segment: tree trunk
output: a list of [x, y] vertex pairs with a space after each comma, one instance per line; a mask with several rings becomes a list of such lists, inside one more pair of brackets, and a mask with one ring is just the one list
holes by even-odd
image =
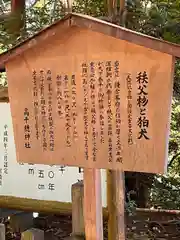
[[11, 0], [11, 12], [10, 17], [9, 15], [10, 20], [8, 24], [7, 30], [8, 32], [9, 33], [16, 38], [20, 35], [21, 31], [24, 29], [25, 25], [25, 0]]

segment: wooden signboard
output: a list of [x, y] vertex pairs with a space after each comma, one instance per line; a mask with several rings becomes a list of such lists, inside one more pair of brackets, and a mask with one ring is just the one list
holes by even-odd
[[132, 32], [120, 27], [82, 15], [70, 14], [62, 20], [33, 37], [21, 45], [0, 56], [0, 68], [6, 67], [8, 82], [8, 86], [16, 147], [17, 161], [25, 163], [67, 165], [92, 168], [118, 169], [124, 171], [135, 171], [163, 173], [166, 168], [168, 145], [169, 124], [172, 92], [172, 79], [174, 60], [175, 55], [180, 56], [179, 46], [174, 45]]
[[170, 55], [107, 36], [103, 34], [80, 28], [69, 28], [64, 34], [60, 33], [47, 39], [8, 62], [6, 67], [7, 71], [10, 101], [13, 121], [17, 158], [18, 162], [42, 164], [59, 164], [95, 168], [119, 169], [127, 171], [138, 171], [160, 173], [164, 172], [166, 166], [167, 156], [170, 112], [172, 89], [172, 69], [173, 59]]

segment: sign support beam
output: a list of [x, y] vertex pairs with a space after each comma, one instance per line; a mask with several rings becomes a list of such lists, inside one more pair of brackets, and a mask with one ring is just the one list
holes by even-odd
[[107, 170], [107, 198], [108, 218], [108, 240], [125, 240], [125, 219], [124, 202], [125, 195], [124, 172], [120, 171], [116, 170], [118, 171]]
[[103, 240], [103, 223], [102, 210], [101, 189], [101, 173], [99, 169], [91, 169], [85, 168], [84, 171], [84, 216], [85, 228], [86, 240]]

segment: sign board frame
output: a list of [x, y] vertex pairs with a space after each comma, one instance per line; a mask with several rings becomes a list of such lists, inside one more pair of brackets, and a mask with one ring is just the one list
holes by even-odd
[[[9, 90], [12, 113], [14, 123], [15, 141], [17, 144], [17, 155], [18, 161], [29, 162], [33, 163], [54, 164], [60, 164], [77, 166], [94, 168], [102, 168], [117, 169], [129, 171], [139, 171], [146, 172], [163, 173], [165, 169], [163, 161], [167, 160], [167, 148], [169, 128], [169, 122], [167, 125], [165, 120], [169, 121], [170, 113], [170, 107], [172, 87], [172, 77], [174, 58], [168, 53], [172, 53], [172, 49], [177, 50], [177, 46], [142, 35], [136, 33], [89, 17], [75, 14], [70, 14], [63, 19], [39, 33], [35, 36], [22, 44], [16, 47], [10, 52], [0, 55], [0, 62], [5, 62], [6, 64], [7, 72], [9, 80]], [[122, 96], [122, 105], [120, 112], [123, 111], [121, 121], [124, 127], [121, 126], [121, 133], [123, 139], [119, 140], [116, 128], [114, 122], [116, 121], [112, 119], [113, 125], [112, 138], [110, 139], [109, 134], [110, 131], [107, 128], [107, 124], [109, 127], [109, 122], [105, 121], [105, 140], [108, 133], [108, 143], [102, 144], [99, 143], [101, 124], [101, 120], [97, 123], [90, 126], [91, 129], [88, 133], [90, 152], [91, 154], [88, 161], [84, 161], [86, 153], [80, 143], [78, 148], [74, 143], [70, 152], [67, 146], [62, 145], [62, 140], [50, 136], [53, 134], [48, 135], [50, 143], [47, 144], [52, 145], [52, 139], [56, 146], [61, 146], [52, 151], [45, 152], [39, 147], [39, 142], [35, 142], [35, 130], [33, 130], [32, 137], [32, 141], [36, 147], [34, 152], [29, 149], [28, 156], [29, 159], [25, 159], [23, 156], [27, 155], [27, 149], [24, 149], [21, 141], [23, 133], [17, 123], [22, 123], [17, 112], [22, 112], [22, 108], [26, 105], [22, 107], [20, 102], [13, 101], [13, 98], [25, 93], [24, 88], [20, 89], [16, 88], [17, 83], [20, 87], [18, 80], [15, 73], [18, 68], [18, 64], [23, 69], [22, 73], [22, 77], [27, 79], [25, 84], [28, 90], [26, 96], [22, 95], [24, 102], [28, 103], [27, 98], [31, 102], [36, 100], [31, 99], [31, 88], [29, 84], [32, 80], [29, 75], [35, 76], [38, 80], [45, 77], [52, 80], [52, 91], [56, 91], [53, 83], [57, 73], [51, 79], [51, 70], [47, 70], [48, 64], [54, 66], [57, 61], [61, 70], [67, 66], [77, 73], [77, 70], [74, 61], [78, 62], [79, 60], [83, 61], [83, 58], [78, 56], [71, 59], [71, 56], [77, 55], [75, 49], [69, 45], [71, 41], [74, 46], [79, 47], [77, 43], [81, 39], [77, 39], [76, 35], [77, 31], [81, 35], [83, 42], [85, 42], [85, 38], [90, 39], [94, 37], [97, 40], [107, 42], [104, 46], [118, 46], [112, 49], [113, 57], [109, 60], [113, 61], [117, 58], [118, 54], [123, 53], [124, 49], [131, 49], [121, 57], [128, 61], [131, 61], [131, 53], [133, 60], [135, 55], [137, 63], [138, 58], [142, 57], [144, 66], [144, 70], [142, 65], [140, 70], [138, 70], [136, 76], [134, 68], [138, 68], [136, 65], [133, 69], [132, 84], [134, 84], [134, 79], [138, 76], [138, 71], [147, 71], [151, 75], [150, 79], [151, 83], [149, 87], [151, 101], [147, 115], [150, 115], [150, 119], [146, 125], [150, 125], [150, 132], [153, 134], [148, 144], [141, 143], [136, 138], [134, 142], [139, 142], [130, 146], [128, 137], [128, 145], [125, 136], [131, 133], [123, 129], [127, 128], [130, 130], [129, 124], [125, 126], [129, 120], [129, 114], [127, 120], [124, 116], [125, 108], [125, 95]], [[161, 99], [163, 103], [166, 102], [166, 108], [156, 108], [154, 97], [159, 93], [160, 85], [156, 91], [155, 89], [158, 78], [162, 80], [165, 76], [167, 82], [166, 89], [164, 87], [161, 92]], [[95, 57], [98, 52], [102, 52], [105, 50], [99, 49], [97, 45], [92, 45], [86, 53], [88, 62], [92, 61], [88, 56], [93, 51], [93, 47], [97, 48], [94, 54], [93, 60], [95, 59], [101, 61], [111, 56], [104, 52], [103, 56], [99, 55]], [[155, 116], [153, 116], [152, 109], [154, 105], [156, 114], [158, 114], [158, 121], [163, 121], [161, 125], [162, 131], [157, 136], [152, 128], [157, 125], [156, 124]], [[64, 50], [60, 48], [55, 48], [55, 45], [63, 45], [63, 49], [66, 46], [67, 39], [70, 39], [71, 35], [71, 39], [67, 44], [71, 52], [67, 52], [66, 48], [67, 59], [62, 53], [63, 58], [55, 56], [58, 50], [61, 52]], [[60, 123], [53, 109], [51, 115], [55, 118], [56, 132], [61, 132], [64, 136], [64, 127], [60, 128]], [[126, 73], [122, 72], [122, 76], [120, 72], [120, 78], [123, 78], [122, 90], [124, 89], [128, 76], [131, 78], [128, 74], [128, 67]], [[77, 128], [82, 129], [83, 114], [81, 110], [79, 110]], [[167, 60], [165, 61], [167, 66], [162, 67], [162, 65], [157, 66], [156, 59], [160, 62], [162, 58]], [[137, 110], [135, 104], [135, 115], [133, 116], [133, 120], [130, 125], [134, 128], [137, 116]], [[51, 48], [51, 52], [55, 51], [55, 55], [51, 54], [49, 50], [42, 52], [45, 47], [51, 47], [52, 42], [53, 40], [53, 48]], [[45, 68], [45, 76], [39, 76], [39, 69], [44, 66]], [[28, 111], [24, 114], [30, 114], [30, 118], [32, 118], [32, 108], [26, 103]], [[81, 142], [86, 140], [83, 136], [83, 132], [82, 130], [77, 140]], [[81, 96], [77, 96], [81, 102], [80, 105], [77, 99], [77, 107], [78, 109], [82, 108], [82, 101]], [[157, 151], [157, 142], [163, 142], [161, 151]], [[108, 111], [109, 111], [107, 106], [105, 106], [105, 110], [106, 114], [105, 119], [109, 118]], [[78, 95], [82, 94], [79, 90], [83, 87], [79, 85], [79, 81], [77, 86]], [[43, 57], [38, 57], [36, 53], [37, 47]], [[135, 102], [134, 89], [131, 96], [133, 99], [131, 104]], [[41, 141], [44, 146], [48, 142], [43, 142], [45, 137], [41, 136]], [[31, 119], [29, 123], [34, 126], [34, 120]], [[97, 141], [93, 140], [94, 133], [97, 137]], [[116, 109], [113, 107], [112, 111], [114, 116]], [[152, 159], [150, 165], [148, 162], [149, 157]], [[107, 155], [112, 157], [105, 161]], [[113, 84], [113, 95], [116, 89]], [[36, 73], [35, 67], [36, 63], [38, 68]], [[38, 120], [40, 125], [44, 126], [41, 122], [41, 120]], [[120, 140], [122, 142], [122, 150], [118, 150], [121, 148]], [[148, 66], [152, 67], [152, 71], [148, 69]], [[161, 119], [161, 114], [165, 116], [165, 118]], [[30, 146], [29, 142], [24, 145], [26, 146]], [[98, 161], [94, 160], [96, 154]], [[148, 58], [144, 58], [144, 56], [149, 56], [149, 63]], [[118, 149], [115, 155], [115, 148], [119, 148]], [[119, 152], [122, 152], [122, 156], [119, 156]], [[129, 160], [123, 162], [123, 158]], [[74, 37], [76, 45], [73, 44]], [[50, 62], [48, 58], [48, 54], [51, 59]], [[137, 135], [135, 128], [134, 135]], [[111, 140], [112, 147], [110, 147], [110, 140]], [[123, 59], [121, 59], [121, 65], [123, 63]], [[81, 75], [77, 75], [78, 80]], [[140, 129], [142, 133], [145, 129]], [[101, 150], [94, 151], [95, 148]], [[36, 157], [32, 154], [36, 152]], [[93, 132], [94, 127], [97, 131]], [[61, 159], [58, 157], [63, 154]], [[108, 100], [105, 97], [106, 104]], [[69, 122], [64, 124], [68, 126]], [[59, 68], [55, 65], [55, 69]], [[139, 74], [143, 74], [143, 72], [139, 72]], [[133, 89], [137, 86], [133, 85]], [[135, 157], [137, 161], [133, 161]], [[107, 47], [107, 52], [110, 51]], [[126, 91], [129, 92], [129, 87]], [[94, 126], [97, 125], [97, 130]], [[159, 164], [156, 166], [156, 161]], [[80, 51], [78, 55], [82, 54]], [[36, 62], [34, 65], [32, 61]], [[123, 66], [123, 70], [125, 68], [124, 64]], [[69, 77], [68, 79], [68, 86], [69, 84]], [[54, 100], [52, 100], [53, 104], [54, 106]], [[67, 76], [66, 74], [62, 76]], [[88, 118], [92, 116], [89, 115]]]

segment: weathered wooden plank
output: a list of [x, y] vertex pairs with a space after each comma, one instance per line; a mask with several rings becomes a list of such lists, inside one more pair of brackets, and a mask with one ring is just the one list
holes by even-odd
[[84, 216], [85, 228], [86, 240], [103, 240], [103, 228], [102, 209], [101, 188], [101, 177], [100, 170], [94, 169], [84, 169]]
[[[25, 211], [45, 213], [57, 213], [67, 215], [71, 215], [72, 211], [72, 205], [71, 203], [52, 201], [48, 201], [31, 199], [14, 197], [10, 196], [0, 196], [0, 204], [1, 208], [5, 208], [14, 209]], [[103, 214], [106, 219], [108, 215], [107, 210], [106, 208], [103, 208]]]
[[71, 21], [71, 26], [77, 26], [83, 28], [91, 29], [92, 31], [99, 32], [103, 34], [108, 35], [112, 37], [130, 42], [138, 45], [141, 46], [165, 53], [166, 53], [173, 56], [180, 57], [180, 45], [171, 43], [166, 41], [162, 40], [137, 32], [131, 30], [117, 25], [94, 18], [89, 16], [85, 16], [81, 14], [72, 14]]
[[113, 171], [109, 170], [108, 172], [107, 170], [107, 206], [109, 215], [108, 216], [108, 240], [125, 240], [125, 223], [124, 221], [125, 217], [124, 204], [125, 198], [124, 200], [125, 195], [124, 186], [124, 173], [120, 171]]

